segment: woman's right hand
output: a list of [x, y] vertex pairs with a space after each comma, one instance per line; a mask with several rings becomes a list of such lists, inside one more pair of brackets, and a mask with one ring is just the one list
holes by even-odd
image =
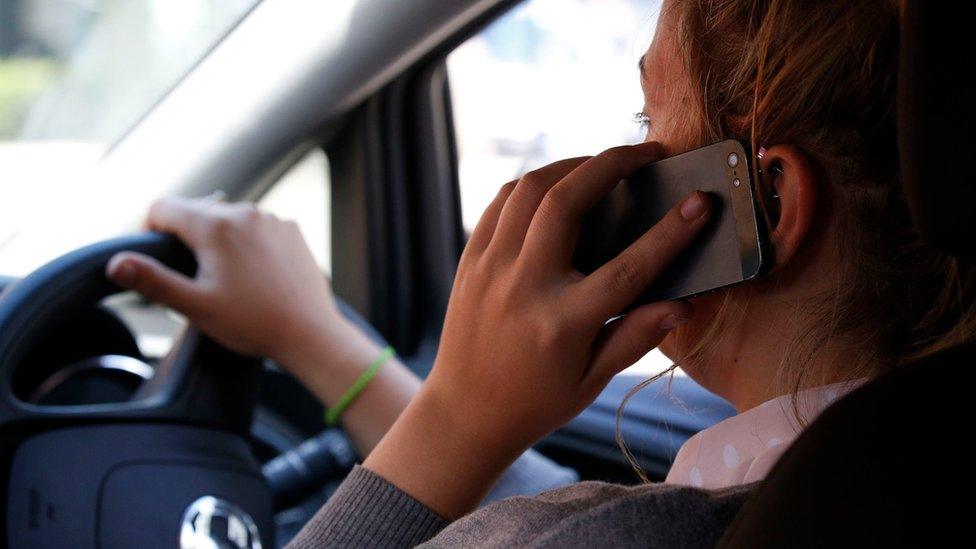
[[[149, 299], [178, 311], [202, 331], [229, 349], [247, 355], [268, 357], [289, 369], [298, 369], [308, 361], [296, 360], [299, 353], [307, 353], [312, 344], [329, 346], [340, 356], [353, 332], [358, 332], [338, 311], [328, 282], [311, 255], [296, 223], [282, 220], [247, 203], [232, 204], [200, 200], [169, 198], [156, 202], [149, 211], [145, 228], [175, 234], [195, 253], [199, 267], [194, 278], [187, 277], [142, 254], [123, 251], [112, 258], [107, 267], [107, 276], [121, 286], [138, 292]], [[292, 371], [299, 378], [304, 372]]]
[[596, 397], [613, 376], [647, 353], [693, 312], [688, 303], [662, 302], [639, 306], [614, 323], [606, 324], [635, 300], [694, 238], [707, 222], [710, 209], [705, 193], [691, 193], [625, 251], [587, 277], [573, 269], [571, 262], [582, 216], [627, 175], [662, 155], [659, 145], [647, 143], [611, 149], [597, 156], [560, 161], [526, 174], [517, 183], [506, 185], [482, 217], [462, 255], [449, 304], [437, 358], [424, 386], [364, 464], [443, 516], [457, 517], [474, 507], [508, 463], [541, 437], [573, 417]]

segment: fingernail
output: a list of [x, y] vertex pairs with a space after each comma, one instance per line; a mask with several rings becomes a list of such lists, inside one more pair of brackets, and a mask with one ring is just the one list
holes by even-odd
[[683, 203], [680, 208], [680, 213], [683, 219], [690, 221], [695, 220], [702, 216], [705, 210], [705, 205], [702, 194], [701, 192], [695, 192], [688, 198]]
[[680, 318], [673, 314], [668, 314], [659, 324], [659, 328], [664, 331], [668, 331], [673, 329], [680, 325], [685, 323], [689, 319], [685, 318]]
[[123, 286], [130, 286], [134, 283], [136, 275], [136, 268], [128, 261], [123, 260], [118, 262], [114, 265], [110, 265], [109, 270], [109, 275], [114, 281]]

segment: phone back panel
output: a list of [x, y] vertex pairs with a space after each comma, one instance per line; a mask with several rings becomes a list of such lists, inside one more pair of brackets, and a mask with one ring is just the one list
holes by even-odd
[[[661, 219], [670, 209], [691, 192], [698, 190], [708, 193], [711, 200], [712, 212], [708, 223], [696, 239], [645, 292], [635, 304], [687, 297], [740, 282], [759, 274], [763, 258], [759, 226], [754, 203], [748, 156], [740, 143], [731, 139], [646, 165], [622, 182], [584, 218], [573, 264], [583, 274], [589, 274], [620, 253]], [[739, 161], [735, 168], [728, 164], [729, 153], [737, 153]], [[739, 186], [732, 184], [737, 178]]]

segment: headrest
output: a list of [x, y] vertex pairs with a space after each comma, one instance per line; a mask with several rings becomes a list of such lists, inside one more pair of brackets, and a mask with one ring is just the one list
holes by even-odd
[[963, 258], [976, 258], [976, 83], [972, 70], [972, 19], [967, 14], [974, 11], [965, 3], [948, 4], [923, 0], [904, 0], [898, 85], [898, 134], [903, 186], [914, 223], [925, 240], [934, 247]]

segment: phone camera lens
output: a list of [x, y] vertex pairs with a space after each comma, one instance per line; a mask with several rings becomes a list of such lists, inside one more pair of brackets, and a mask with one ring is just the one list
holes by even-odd
[[735, 153], [729, 153], [727, 161], [728, 161], [728, 165], [733, 168], [737, 167], [739, 162], [739, 158], [737, 154]]

